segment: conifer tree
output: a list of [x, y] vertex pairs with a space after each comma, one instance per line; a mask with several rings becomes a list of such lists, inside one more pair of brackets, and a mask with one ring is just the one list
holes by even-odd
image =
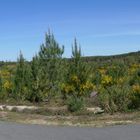
[[40, 66], [39, 63], [39, 59], [37, 55], [33, 57], [31, 64], [31, 88], [30, 101], [33, 102], [39, 102], [43, 100], [43, 98], [40, 87], [41, 81], [42, 80], [40, 76], [41, 74]]
[[30, 90], [30, 67], [26, 61], [25, 60], [22, 53], [20, 52], [19, 58], [18, 59], [16, 73], [15, 72], [14, 87], [15, 87], [14, 90], [14, 94], [17, 100], [21, 100], [23, 101], [27, 99], [28, 99], [30, 93], [29, 88]]
[[62, 56], [64, 52], [64, 46], [60, 47], [60, 46], [55, 39], [53, 34], [50, 33], [50, 31], [46, 34], [45, 43], [41, 45], [39, 53], [40, 66], [41, 72], [41, 83], [40, 87], [42, 91], [46, 96], [48, 100], [59, 90], [58, 88], [60, 76], [61, 75], [60, 72], [61, 66]]
[[[68, 68], [68, 72], [66, 76], [65, 83], [62, 88], [63, 90], [63, 91], [65, 98], [68, 94], [68, 96], [74, 96], [76, 98], [82, 97], [88, 95], [89, 93], [88, 91], [92, 89], [93, 87], [92, 83], [89, 80], [90, 70], [90, 66], [89, 66], [83, 61], [82, 60], [81, 48], [78, 45], [76, 40], [75, 38], [74, 45], [73, 47], [72, 45], [72, 56], [70, 64]], [[67, 93], [67, 95], [65, 94]]]

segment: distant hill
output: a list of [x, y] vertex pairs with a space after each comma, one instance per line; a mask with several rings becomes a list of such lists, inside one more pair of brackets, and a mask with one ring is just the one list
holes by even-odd
[[140, 51], [136, 52], [132, 52], [123, 54], [116, 55], [104, 56], [89, 56], [81, 58], [84, 60], [82, 61], [91, 62], [95, 62], [100, 63], [98, 62], [103, 63], [115, 61], [123, 61], [127, 63], [133, 62], [137, 62], [135, 63], [139, 62], [140, 64]]
[[[133, 52], [122, 54], [117, 55], [103, 56], [88, 56], [82, 57], [83, 61], [85, 61], [89, 63], [93, 63], [102, 64], [111, 63], [115, 61], [124, 61], [125, 63], [129, 63], [128, 64], [133, 62], [134, 63], [140, 63], [140, 51], [136, 51], [138, 52]], [[16, 64], [16, 62], [0, 61], [0, 67], [5, 66], [3, 65], [15, 66]], [[28, 62], [30, 63], [29, 60]]]

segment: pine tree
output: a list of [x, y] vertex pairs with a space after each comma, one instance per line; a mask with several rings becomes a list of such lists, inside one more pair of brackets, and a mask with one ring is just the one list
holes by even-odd
[[30, 90], [30, 67], [29, 65], [25, 60], [22, 53], [20, 51], [19, 59], [18, 57], [17, 67], [15, 75], [14, 84], [14, 95], [16, 96], [14, 96], [17, 100], [21, 100], [23, 101], [27, 99], [28, 99], [30, 93], [29, 88]]
[[83, 61], [82, 60], [81, 49], [78, 45], [76, 40], [75, 38], [74, 45], [73, 47], [72, 45], [72, 57], [70, 61], [70, 63], [68, 68], [68, 72], [66, 76], [65, 77], [65, 83], [62, 88], [63, 89], [62, 93], [63, 92], [65, 99], [67, 95], [70, 96], [74, 96], [76, 98], [82, 97], [87, 95], [89, 94], [89, 90], [93, 87], [92, 83], [89, 80], [90, 70], [90, 66], [88, 65]]
[[37, 55], [35, 56], [34, 56], [32, 61], [31, 64], [31, 88], [30, 101], [33, 102], [39, 102], [43, 100], [43, 95], [42, 97], [41, 92], [40, 89], [41, 91], [40, 86], [41, 80], [42, 80], [40, 76], [41, 74], [40, 66], [39, 63], [39, 59]]
[[54, 95], [58, 92], [59, 88], [59, 83], [61, 68], [62, 56], [64, 52], [64, 46], [60, 47], [56, 40], [55, 41], [54, 35], [49, 32], [46, 34], [45, 43], [41, 45], [39, 53], [40, 66], [41, 72], [41, 83], [40, 87], [45, 96], [46, 96], [48, 100]]
[[73, 112], [78, 111], [84, 108], [84, 104], [85, 104], [83, 96], [84, 97], [85, 97], [89, 95], [91, 90], [93, 89], [93, 85], [89, 80], [90, 68], [83, 60], [82, 62], [82, 57], [80, 45], [79, 47], [75, 38], [74, 45], [73, 47], [72, 45], [72, 57], [68, 68], [68, 72], [66, 76], [66, 80], [62, 87], [63, 98], [67, 99], [68, 109]]

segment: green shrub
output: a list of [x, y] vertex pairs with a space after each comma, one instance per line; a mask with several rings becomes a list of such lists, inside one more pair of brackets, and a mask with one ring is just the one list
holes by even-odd
[[140, 85], [138, 84], [136, 84], [132, 86], [132, 93], [133, 93], [131, 97], [132, 102], [131, 103], [130, 107], [133, 109], [139, 109], [140, 107]]
[[134, 93], [134, 95], [132, 95], [131, 101], [132, 99], [130, 106], [131, 109], [139, 109], [140, 107], [140, 93]]
[[108, 112], [112, 112], [110, 113], [116, 112], [118, 111], [123, 112], [128, 110], [131, 103], [131, 91], [129, 86], [119, 86], [116, 85], [112, 86], [102, 90], [99, 95], [99, 102], [102, 108], [103, 108]]
[[68, 100], [68, 110], [72, 112], [76, 112], [81, 110], [84, 109], [84, 102], [83, 98], [70, 97]]

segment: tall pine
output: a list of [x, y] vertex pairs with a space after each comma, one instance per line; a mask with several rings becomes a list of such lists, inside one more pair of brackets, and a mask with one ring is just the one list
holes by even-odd
[[33, 57], [31, 64], [31, 88], [30, 101], [33, 102], [39, 102], [43, 100], [43, 97], [40, 87], [42, 79], [41, 76], [41, 71], [39, 62], [39, 58], [37, 55]]
[[64, 91], [64, 96], [66, 99], [66, 96], [72, 96], [76, 98], [82, 97], [87, 95], [88, 94], [90, 93], [88, 92], [92, 87], [92, 85], [89, 80], [90, 70], [90, 66], [87, 65], [82, 59], [81, 49], [78, 45], [76, 40], [75, 38], [74, 45], [72, 47], [72, 55], [68, 69], [67, 74], [65, 77], [65, 82], [64, 86], [65, 84], [63, 91], [64, 89], [63, 93]]
[[59, 88], [59, 83], [61, 78], [60, 77], [62, 72], [61, 69], [62, 56], [64, 52], [64, 46], [60, 47], [60, 46], [55, 39], [53, 34], [50, 33], [50, 30], [46, 35], [45, 39], [45, 43], [41, 45], [39, 53], [40, 66], [41, 72], [41, 79], [40, 87], [44, 95], [47, 100], [50, 100], [52, 96], [54, 96], [57, 92], [58, 94]]
[[29, 62], [26, 62], [24, 58], [22, 53], [20, 51], [20, 53], [17, 64], [16, 73], [15, 72], [14, 87], [15, 87], [14, 90], [14, 95], [15, 95], [14, 97], [18, 100], [23, 100], [21, 101], [27, 100], [28, 100], [28, 99], [30, 92], [30, 85], [31, 87], [30, 83], [31, 85], [30, 80], [30, 67], [28, 63]]

